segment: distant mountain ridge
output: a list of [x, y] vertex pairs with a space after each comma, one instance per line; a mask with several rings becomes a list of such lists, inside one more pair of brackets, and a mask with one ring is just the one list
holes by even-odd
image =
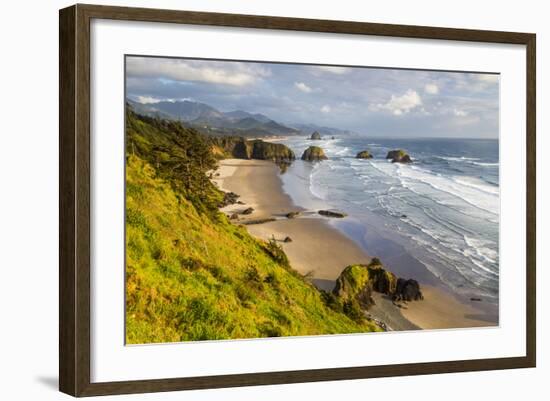
[[310, 135], [312, 131], [317, 131], [324, 135], [346, 135], [352, 132], [335, 128], [319, 126], [314, 124], [289, 124], [278, 122], [261, 113], [252, 113], [241, 110], [222, 112], [207, 104], [188, 100], [178, 101], [162, 101], [155, 103], [142, 103], [127, 99], [133, 110], [138, 114], [172, 120], [179, 121], [186, 125], [197, 129], [205, 134], [214, 135], [237, 135], [249, 137], [255, 137], [281, 135]]
[[262, 114], [256, 113], [250, 113], [242, 110], [238, 110], [229, 112], [222, 112], [207, 104], [185, 100], [186, 101], [163, 101], [156, 103], [145, 104], [128, 99], [128, 102], [136, 113], [148, 116], [154, 116], [166, 119], [180, 121], [201, 131], [211, 134], [254, 136], [285, 135], [296, 135], [300, 131], [277, 122]]
[[315, 124], [291, 123], [287, 125], [300, 131], [305, 135], [310, 135], [311, 133], [316, 131], [325, 136], [330, 135], [330, 136], [335, 135], [350, 135], [355, 134], [353, 131], [340, 129], [332, 127], [320, 126]]

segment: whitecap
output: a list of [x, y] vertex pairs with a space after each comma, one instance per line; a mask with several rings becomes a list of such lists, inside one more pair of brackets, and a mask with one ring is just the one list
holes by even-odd
[[495, 167], [499, 166], [499, 163], [480, 162], [472, 162], [472, 164], [480, 166], [489, 167]]
[[401, 180], [403, 184], [419, 183], [427, 185], [436, 190], [442, 192], [459, 199], [464, 202], [493, 215], [499, 215], [498, 197], [498, 193], [494, 192], [482, 191], [470, 185], [459, 184], [454, 181], [453, 177], [449, 177], [439, 174], [435, 174], [423, 169], [417, 168], [409, 168], [400, 164], [396, 173]]
[[461, 161], [466, 162], [471, 161], [475, 161], [479, 160], [479, 158], [463, 157], [465, 156], [459, 157], [452, 157], [438, 156], [434, 156], [436, 157], [444, 160], [453, 161]]

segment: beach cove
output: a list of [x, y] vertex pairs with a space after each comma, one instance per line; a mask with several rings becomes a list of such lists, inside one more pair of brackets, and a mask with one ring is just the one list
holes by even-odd
[[[222, 191], [238, 193], [240, 203], [227, 206], [220, 210], [229, 216], [237, 214], [238, 218], [231, 220], [236, 224], [244, 224], [251, 235], [264, 240], [275, 238], [282, 246], [290, 261], [292, 268], [308, 278], [317, 287], [326, 291], [331, 291], [337, 278], [346, 266], [353, 264], [367, 264], [375, 255], [369, 255], [362, 244], [366, 239], [352, 238], [334, 226], [334, 221], [328, 217], [319, 216], [317, 211], [296, 205], [283, 186], [279, 167], [272, 162], [260, 160], [225, 159], [220, 162], [219, 169], [214, 173], [213, 181]], [[380, 294], [375, 295], [376, 304], [367, 311], [374, 318], [381, 321], [394, 330], [434, 329], [495, 326], [497, 324], [492, 316], [483, 308], [453, 294], [438, 281], [428, 270], [417, 265], [411, 267], [410, 272], [400, 264], [397, 272], [385, 258], [382, 261], [389, 270], [405, 278], [412, 278], [419, 281], [425, 300], [409, 302], [401, 307], [396, 306], [389, 298]], [[300, 212], [296, 218], [286, 218], [288, 212]], [[247, 208], [254, 209], [250, 214], [241, 214]], [[288, 236], [291, 241], [284, 242]]]

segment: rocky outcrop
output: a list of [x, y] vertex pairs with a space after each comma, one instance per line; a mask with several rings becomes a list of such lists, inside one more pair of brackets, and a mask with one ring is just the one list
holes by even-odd
[[325, 154], [322, 148], [315, 146], [311, 146], [306, 149], [302, 155], [301, 159], [307, 161], [312, 161], [327, 160], [328, 158]]
[[294, 211], [287, 213], [285, 216], [289, 219], [293, 219], [299, 216], [300, 214], [300, 212], [298, 211]]
[[410, 157], [405, 151], [401, 149], [396, 149], [398, 150], [393, 150], [388, 152], [386, 158], [387, 159], [391, 159], [392, 163], [411, 163], [412, 161]]
[[337, 279], [336, 284], [333, 290], [333, 294], [341, 299], [342, 302], [357, 302], [361, 308], [367, 309], [375, 303], [372, 297], [373, 290], [390, 296], [396, 288], [397, 278], [393, 273], [386, 271], [383, 267], [376, 259], [367, 265], [359, 264], [347, 266]]
[[316, 132], [313, 132], [310, 138], [312, 140], [320, 140], [322, 139], [320, 133], [318, 131], [314, 131]]
[[413, 301], [424, 300], [423, 295], [420, 289], [420, 285], [416, 280], [399, 278], [397, 281], [395, 290], [392, 297], [394, 301]]
[[326, 217], [343, 218], [347, 216], [347, 214], [342, 212], [327, 210], [320, 210], [319, 209], [318, 214], [322, 215]]
[[243, 139], [239, 141], [237, 141], [234, 145], [234, 147], [231, 152], [231, 155], [236, 158], [241, 159], [251, 159], [252, 157], [252, 148], [251, 143]]
[[227, 158], [250, 159], [252, 154], [252, 148], [244, 138], [233, 136], [225, 136], [223, 137], [210, 137], [211, 147], [216, 157], [220, 159]]
[[295, 155], [293, 151], [284, 144], [273, 143], [269, 142], [265, 142], [261, 140], [253, 140], [252, 143], [252, 148], [251, 159], [270, 160], [279, 163], [284, 163], [293, 161], [295, 159]]
[[295, 160], [295, 155], [293, 151], [284, 144], [280, 144], [268, 142], [261, 140], [247, 140], [241, 137], [211, 137], [212, 147], [217, 155], [221, 158], [227, 157], [241, 159], [249, 159], [270, 160], [280, 164], [286, 164]]
[[249, 215], [253, 213], [254, 211], [255, 210], [251, 207], [247, 208], [240, 213], [244, 215]]
[[373, 258], [371, 262], [367, 265], [361, 264], [347, 266], [337, 279], [336, 284], [332, 292], [343, 303], [356, 303], [362, 309], [367, 309], [375, 303], [372, 296], [374, 291], [391, 297], [394, 302], [402, 301], [415, 301], [422, 300], [423, 296], [419, 284], [416, 280], [399, 278], [391, 272], [386, 270], [378, 258]]
[[373, 157], [371, 153], [367, 150], [365, 150], [358, 153], [357, 152], [356, 158], [361, 159], [371, 159]]
[[355, 287], [356, 283], [345, 276], [344, 271], [341, 276], [338, 278], [333, 294], [339, 298], [343, 304], [356, 304], [363, 309], [368, 309], [376, 303], [372, 297], [373, 289], [371, 285], [367, 281], [362, 285]]

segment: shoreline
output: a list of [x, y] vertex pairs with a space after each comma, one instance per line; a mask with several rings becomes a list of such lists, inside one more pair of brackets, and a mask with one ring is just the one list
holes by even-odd
[[[361, 245], [332, 225], [329, 218], [319, 217], [315, 211], [308, 211], [294, 204], [289, 195], [284, 191], [278, 168], [273, 162], [258, 160], [227, 159], [221, 161], [213, 180], [222, 191], [238, 193], [241, 203], [224, 207], [220, 210], [229, 215], [238, 213], [238, 220], [233, 220], [236, 224], [265, 219], [276, 219], [260, 224], [251, 224], [246, 226], [251, 235], [264, 240], [275, 238], [282, 246], [293, 268], [310, 279], [319, 288], [330, 290], [342, 270], [350, 264], [365, 264], [370, 261], [370, 257]], [[499, 325], [484, 311], [464, 302], [435, 284], [437, 280], [412, 276], [419, 281], [425, 296], [425, 300], [406, 303], [400, 308], [379, 294], [375, 296], [376, 305], [367, 312], [373, 317], [382, 321], [394, 330], [438, 329], [446, 328], [483, 327]], [[289, 219], [284, 216], [290, 212], [300, 212], [300, 217]], [[250, 214], [242, 216], [242, 211], [251, 207], [255, 210]], [[285, 237], [290, 237], [292, 242], [284, 242]]]

